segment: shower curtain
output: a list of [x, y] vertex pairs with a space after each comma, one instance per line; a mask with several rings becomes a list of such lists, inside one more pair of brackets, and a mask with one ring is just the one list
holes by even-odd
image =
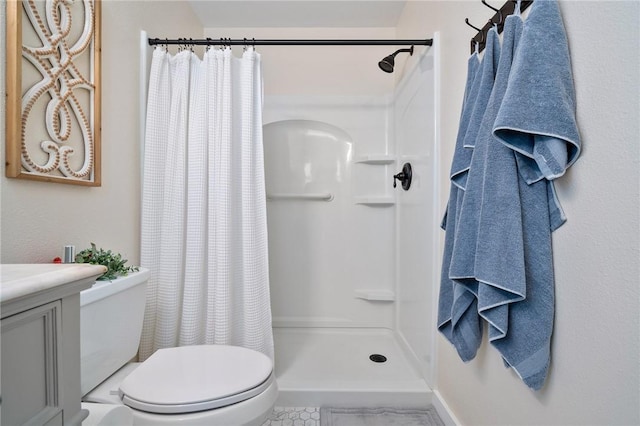
[[248, 48], [239, 59], [228, 49], [209, 49], [200, 60], [193, 52], [185, 51], [172, 55], [162, 49], [156, 49], [153, 54], [149, 86], [143, 172], [141, 240], [141, 265], [152, 270], [147, 289], [147, 301], [139, 356], [142, 361], [159, 348], [201, 344], [224, 344], [242, 346], [259, 351], [273, 358], [273, 350], [268, 271], [266, 206], [262, 136], [262, 97], [260, 55]]

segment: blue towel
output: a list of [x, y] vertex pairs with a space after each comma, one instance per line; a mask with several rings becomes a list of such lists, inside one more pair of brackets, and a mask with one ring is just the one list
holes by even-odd
[[547, 374], [550, 361], [550, 346], [554, 317], [554, 281], [551, 236], [551, 227], [548, 197], [548, 181], [544, 180], [529, 184], [523, 179], [519, 179], [518, 184], [521, 194], [523, 233], [523, 242], [525, 247], [526, 281], [526, 296], [525, 300], [509, 305], [509, 327], [507, 335], [503, 338], [492, 341], [492, 345], [500, 352], [506, 364], [514, 369], [528, 387], [538, 391], [544, 384]]
[[550, 345], [554, 314], [554, 283], [551, 232], [565, 221], [551, 180], [563, 175], [566, 169], [576, 161], [581, 149], [575, 114], [575, 98], [566, 37], [557, 1], [536, 0], [531, 7], [513, 63], [507, 89], [494, 125], [494, 132], [502, 146], [514, 150], [517, 165], [523, 235], [526, 288], [526, 300], [510, 305], [508, 334], [491, 342], [498, 349], [507, 365], [511, 366], [528, 386], [537, 391], [544, 385], [550, 360]]
[[[493, 135], [492, 127], [513, 76], [513, 66], [522, 46], [524, 30], [520, 16], [511, 16], [506, 19], [502, 51], [493, 91], [480, 131], [474, 154], [484, 154], [477, 167], [483, 167], [482, 204], [470, 208], [479, 212], [474, 267], [474, 274], [479, 283], [478, 294], [478, 311], [489, 324], [489, 341], [500, 353], [506, 364], [514, 369], [527, 385], [536, 390], [542, 387], [547, 373], [550, 357], [549, 347], [554, 314], [553, 297], [553, 270], [550, 233], [551, 229], [546, 179], [529, 185], [520, 175], [514, 152]], [[474, 178], [469, 176], [469, 192]], [[472, 171], [477, 166], [474, 161]]]
[[526, 384], [537, 391], [544, 385], [550, 361], [550, 348], [554, 314], [554, 283], [551, 232], [561, 225], [565, 220], [551, 180], [562, 176], [567, 168], [575, 162], [580, 152], [580, 142], [575, 115], [575, 97], [566, 37], [557, 1], [536, 0], [531, 7], [513, 63], [507, 89], [494, 125], [494, 133], [504, 147], [514, 150], [518, 171], [525, 264], [526, 268], [526, 299], [510, 306], [508, 333], [502, 338], [492, 341], [492, 345], [499, 350], [506, 364], [514, 369]]
[[[467, 173], [471, 158], [471, 151], [464, 149], [462, 141], [466, 132], [468, 126], [470, 113], [477, 97], [478, 87], [480, 80], [479, 71], [481, 63], [477, 51], [470, 56], [468, 61], [467, 78], [461, 113], [459, 123], [458, 135], [456, 141], [450, 174], [451, 181], [455, 184], [453, 177], [462, 173]], [[447, 207], [441, 223], [441, 229], [447, 230], [447, 220], [449, 207]], [[450, 200], [456, 200], [458, 195], [450, 192]]]
[[[525, 24], [518, 15], [506, 18], [503, 45], [497, 64], [485, 55], [482, 65], [482, 73], [496, 65], [495, 81], [491, 81], [488, 100], [478, 109], [480, 95], [488, 87], [480, 85], [475, 104], [466, 106], [461, 117], [469, 117], [469, 122], [460, 125], [467, 130], [461, 144], [471, 148], [472, 155], [467, 168], [463, 170], [464, 160], [452, 166], [452, 178], [461, 178], [452, 186], [448, 208], [443, 267], [438, 322], [440, 330], [454, 345], [465, 362], [474, 357], [482, 336], [481, 318], [488, 322], [489, 341], [500, 353], [506, 365], [512, 368], [531, 389], [538, 390], [544, 385], [550, 361], [550, 345], [554, 315], [554, 283], [551, 232], [566, 221], [552, 183], [579, 157], [580, 145], [575, 117], [575, 99], [564, 30], [556, 1], [535, 0]], [[490, 56], [494, 39], [490, 36], [487, 45]]]
[[518, 186], [518, 170], [513, 152], [507, 147], [497, 141], [493, 133], [493, 124], [503, 99], [509, 81], [513, 59], [523, 28], [522, 18], [518, 15], [510, 15], [505, 20], [502, 49], [493, 90], [481, 126], [475, 150], [473, 166], [477, 175], [474, 179], [475, 189], [480, 194], [474, 206], [470, 204], [468, 214], [479, 216], [476, 229], [468, 229], [477, 235], [476, 246], [467, 250], [467, 256], [475, 255], [473, 259], [473, 274], [479, 282], [478, 309], [480, 314], [489, 324], [489, 338], [490, 342], [503, 338], [507, 335], [509, 323], [509, 305], [525, 299], [526, 287], [521, 196]]
[[523, 229], [517, 167], [513, 151], [497, 141], [493, 134], [493, 125], [508, 83], [513, 56], [522, 30], [522, 18], [513, 14], [505, 19], [503, 44], [492, 90], [477, 134], [464, 197], [461, 208], [449, 273], [456, 282], [466, 283], [475, 282], [473, 286], [467, 285], [471, 291], [476, 290], [478, 312], [489, 324], [488, 332], [490, 342], [506, 337], [509, 327], [509, 305], [525, 298], [526, 288]]
[[[520, 174], [529, 184], [542, 179], [552, 180], [562, 176], [577, 159], [582, 148], [576, 118], [576, 101], [567, 38], [557, 0], [540, 0], [532, 7], [524, 29], [522, 45], [515, 60], [506, 95], [494, 125], [494, 133], [504, 143], [515, 151]], [[553, 231], [567, 221], [555, 192], [555, 186], [551, 184], [548, 191], [551, 210], [551, 226]]]
[[464, 177], [464, 185], [471, 160], [472, 149], [464, 148], [465, 141], [473, 140], [472, 135], [477, 135], [480, 120], [476, 118], [483, 114], [490, 96], [495, 76], [495, 68], [499, 54], [499, 43], [496, 30], [489, 31], [484, 57], [476, 76], [467, 80], [469, 90], [463, 108], [452, 168], [452, 182], [448, 207], [446, 224], [445, 249], [442, 268], [438, 316], [438, 328], [454, 346], [462, 360], [466, 362], [474, 358], [482, 339], [482, 326], [477, 307], [477, 297], [478, 285], [475, 279], [460, 279], [452, 280], [449, 272], [452, 255], [456, 244], [461, 244], [457, 239], [458, 233], [457, 226], [463, 201], [466, 196], [462, 182], [455, 182], [456, 177]]
[[531, 8], [523, 34], [523, 42], [514, 63], [512, 74], [505, 98], [494, 125], [495, 133], [503, 142], [517, 152], [520, 172], [527, 182], [531, 183], [544, 178], [551, 180], [563, 175], [568, 167], [576, 161], [579, 155], [581, 144], [575, 115], [576, 103], [567, 39], [558, 4], [555, 0], [536, 1]]
[[[495, 74], [500, 57], [500, 44], [496, 25], [487, 32], [487, 39], [484, 54], [482, 61], [483, 65], [483, 71], [478, 88], [478, 93], [469, 118], [469, 123], [464, 138], [463, 145], [468, 148], [474, 148], [477, 136], [477, 132], [483, 119], [487, 103], [491, 94], [495, 78]], [[492, 52], [488, 51], [489, 43], [493, 43]]]
[[[452, 322], [451, 309], [454, 297], [454, 283], [449, 278], [448, 274], [457, 218], [458, 206], [462, 199], [463, 191], [452, 182], [450, 188], [449, 202], [440, 227], [445, 230], [445, 248], [443, 256], [438, 312], [438, 329], [452, 344]], [[480, 62], [476, 52], [468, 60], [467, 78], [463, 103], [451, 172], [451, 176], [467, 172], [471, 157], [471, 152], [463, 148], [462, 141], [468, 125], [468, 118], [476, 98], [479, 80], [478, 73]], [[479, 319], [475, 325], [479, 334], [481, 332]], [[466, 349], [461, 352], [466, 353]]]
[[[478, 97], [480, 90], [482, 77], [484, 73], [480, 72], [480, 61], [477, 52], [474, 52], [469, 59], [466, 85], [463, 106], [460, 118], [460, 123], [456, 141], [455, 149], [451, 167], [450, 176], [451, 182], [463, 190], [466, 184], [466, 177], [471, 161], [472, 150], [464, 148], [464, 140], [470, 124], [470, 119], [473, 112], [478, 104]], [[486, 105], [481, 99], [479, 103]]]

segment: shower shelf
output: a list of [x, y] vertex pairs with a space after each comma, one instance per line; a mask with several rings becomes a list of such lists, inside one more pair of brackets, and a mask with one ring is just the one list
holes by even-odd
[[329, 193], [273, 193], [271, 194], [267, 194], [267, 199], [275, 201], [278, 200], [297, 200], [320, 201], [333, 201], [333, 194]]
[[358, 197], [355, 197], [355, 204], [367, 205], [390, 206], [395, 204], [395, 200], [393, 196], [362, 196]]
[[395, 157], [391, 155], [385, 154], [380, 154], [378, 155], [366, 155], [360, 156], [355, 158], [355, 163], [359, 163], [375, 165], [386, 165], [391, 164], [395, 162]]
[[364, 289], [354, 290], [354, 296], [357, 298], [370, 301], [391, 302], [395, 301], [395, 292], [388, 290]]

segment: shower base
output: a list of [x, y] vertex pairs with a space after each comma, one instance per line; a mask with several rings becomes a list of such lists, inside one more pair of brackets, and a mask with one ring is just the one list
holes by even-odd
[[[432, 391], [408, 358], [391, 330], [383, 329], [354, 328], [274, 328], [275, 352], [275, 369], [279, 391], [278, 406], [295, 406], [318, 407], [323, 406], [346, 407], [381, 407], [426, 408], [432, 403]], [[374, 354], [386, 356], [386, 362], [373, 362], [369, 357]]]

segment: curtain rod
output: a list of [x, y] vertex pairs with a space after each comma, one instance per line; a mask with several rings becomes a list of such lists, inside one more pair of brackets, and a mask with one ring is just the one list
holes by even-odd
[[219, 45], [228, 46], [233, 45], [252, 46], [267, 45], [290, 46], [299, 45], [297, 46], [340, 45], [360, 46], [365, 45], [394, 45], [398, 46], [411, 45], [419, 45], [432, 46], [433, 39], [403, 40], [359, 40], [321, 39], [317, 40], [273, 39], [232, 39], [228, 38], [214, 39], [210, 38], [202, 39], [171, 39], [149, 38], [148, 41], [149, 45]]

